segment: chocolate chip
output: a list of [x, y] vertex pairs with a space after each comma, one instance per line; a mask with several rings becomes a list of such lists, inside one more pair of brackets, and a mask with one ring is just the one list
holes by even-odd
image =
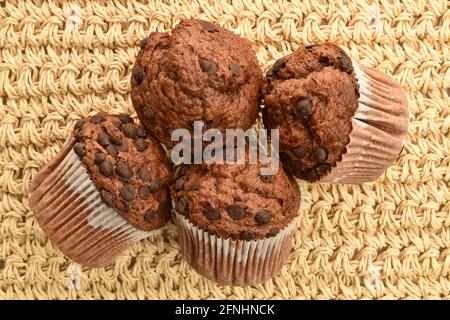
[[219, 211], [211, 206], [205, 206], [203, 210], [203, 212], [207, 219], [212, 221], [217, 220], [218, 220], [220, 216]]
[[236, 203], [229, 206], [228, 205], [227, 211], [230, 217], [235, 220], [239, 220], [245, 217], [245, 205], [240, 203]]
[[155, 180], [151, 182], [149, 186], [149, 190], [151, 193], [155, 193], [156, 192], [161, 188], [161, 184], [159, 180]]
[[105, 159], [107, 155], [106, 154], [101, 152], [97, 152], [95, 155], [95, 157], [94, 161], [97, 165], [98, 164], [102, 163]]
[[276, 61], [272, 69], [274, 74], [276, 74], [279, 70], [285, 66], [285, 63], [284, 58], [281, 58], [277, 60]]
[[261, 181], [265, 183], [269, 183], [273, 181], [273, 177], [275, 176], [272, 175], [260, 175], [260, 177]]
[[241, 239], [246, 241], [250, 241], [256, 238], [256, 234], [254, 232], [250, 231], [243, 231], [241, 234]]
[[99, 168], [100, 173], [105, 176], [108, 177], [109, 177], [112, 175], [113, 171], [113, 166], [111, 162], [107, 160], [104, 160], [104, 161], [100, 163]]
[[137, 136], [140, 137], [146, 137], [147, 135], [147, 131], [145, 127], [141, 126], [139, 126], [136, 131]]
[[280, 231], [279, 228], [274, 227], [273, 229], [272, 227], [266, 235], [267, 238], [273, 237], [277, 235], [279, 232]]
[[144, 72], [140, 66], [139, 65], [135, 65], [133, 75], [136, 82], [138, 86], [139, 85], [142, 83], [142, 82], [144, 78]]
[[127, 143], [123, 143], [119, 146], [117, 146], [117, 150], [123, 152], [127, 152], [128, 150], [128, 145]]
[[102, 200], [108, 207], [113, 208], [115, 207], [114, 195], [112, 193], [105, 190], [101, 190], [101, 198]]
[[108, 153], [114, 157], [117, 157], [118, 153], [116, 147], [112, 145], [109, 145], [105, 148]]
[[120, 114], [116, 116], [120, 119], [119, 120], [124, 124], [129, 123], [134, 123], [133, 119], [127, 114]]
[[137, 135], [137, 130], [134, 124], [124, 124], [121, 128], [126, 137], [134, 139]]
[[324, 163], [325, 164], [320, 164], [316, 167], [319, 171], [324, 172], [326, 172], [330, 170], [331, 168], [332, 167], [328, 164]]
[[218, 67], [216, 63], [212, 61], [205, 59], [201, 59], [200, 57], [199, 62], [200, 66], [203, 72], [206, 73], [211, 76], [212, 75], [218, 70]]
[[105, 147], [111, 143], [109, 135], [103, 132], [101, 132], [98, 134], [97, 141], [102, 147]]
[[142, 109], [142, 114], [145, 118], [150, 119], [148, 120], [154, 119], [155, 114], [153, 110], [148, 106], [144, 106]]
[[179, 214], [184, 215], [187, 213], [188, 209], [188, 202], [186, 198], [182, 197], [178, 199], [177, 199], [175, 203], [175, 209]]
[[148, 145], [146, 141], [144, 140], [146, 139], [141, 138], [137, 138], [135, 141], [135, 145], [137, 150], [140, 151], [145, 151], [148, 147]]
[[163, 43], [159, 43], [157, 47], [161, 49], [168, 49], [170, 47], [170, 43], [168, 42], [161, 42]]
[[207, 21], [202, 21], [201, 23], [204, 29], [209, 32], [211, 33], [217, 31], [216, 27], [211, 22]]
[[117, 119], [113, 121], [112, 120], [113, 125], [117, 128], [120, 129], [122, 124], [123, 123], [119, 120]]
[[262, 225], [266, 224], [271, 220], [272, 216], [271, 212], [265, 209], [262, 209], [256, 214], [255, 219], [258, 225]]
[[120, 200], [120, 204], [121, 204], [119, 209], [120, 213], [128, 213], [130, 209], [129, 210], [129, 206], [128, 203], [124, 202], [125, 201]]
[[343, 71], [349, 74], [351, 74], [353, 71], [353, 67], [352, 62], [350, 58], [345, 52], [345, 51], [341, 49], [340, 51], [341, 55], [341, 67]]
[[147, 186], [141, 186], [139, 189], [139, 194], [142, 199], [147, 200], [150, 196], [151, 193], [149, 187]]
[[4, 260], [0, 260], [0, 269], [4, 269], [5, 265], [5, 261]]
[[319, 58], [319, 62], [322, 66], [326, 67], [327, 66], [333, 65], [333, 64], [332, 60], [329, 57], [323, 56]]
[[145, 213], [144, 218], [146, 222], [151, 223], [153, 220], [155, 215], [153, 211], [151, 209], [149, 210]]
[[75, 153], [79, 158], [83, 158], [86, 154], [86, 152], [85, 147], [83, 143], [79, 142], [74, 145], [73, 149]]
[[138, 171], [138, 175], [141, 180], [145, 182], [150, 180], [150, 172], [147, 167], [143, 167]]
[[316, 161], [320, 163], [323, 162], [327, 159], [328, 155], [328, 151], [325, 149], [320, 147], [315, 150], [314, 154]]
[[298, 100], [296, 105], [294, 108], [293, 112], [295, 117], [299, 119], [305, 119], [311, 113], [312, 107], [312, 100], [306, 97], [303, 97]]
[[236, 63], [232, 62], [233, 63], [230, 63], [229, 67], [232, 74], [237, 77], [239, 76], [241, 72], [240, 71], [240, 65]]
[[74, 129], [79, 130], [81, 130], [84, 125], [86, 122], [85, 120], [81, 119], [82, 120], [78, 120], [75, 125], [74, 128]]
[[132, 185], [128, 184], [127, 184], [123, 186], [121, 190], [120, 195], [122, 199], [128, 202], [132, 201], [134, 198], [134, 188]]
[[306, 148], [303, 146], [298, 146], [300, 147], [293, 148], [292, 151], [294, 155], [300, 157], [304, 155], [306, 151]]
[[92, 123], [97, 124], [103, 121], [104, 121], [104, 117], [102, 115], [98, 114], [97, 114], [93, 116], [92, 116], [89, 121]]
[[127, 163], [123, 162], [119, 162], [117, 165], [116, 170], [117, 175], [125, 179], [127, 179], [131, 178], [132, 174], [132, 171], [130, 167]]
[[145, 48], [147, 45], [149, 41], [148, 37], [144, 37], [146, 38], [142, 39], [139, 45], [139, 46], [141, 49], [145, 49]]
[[118, 146], [122, 145], [123, 143], [121, 139], [113, 135], [112, 134], [109, 138], [110, 142], [115, 145]]

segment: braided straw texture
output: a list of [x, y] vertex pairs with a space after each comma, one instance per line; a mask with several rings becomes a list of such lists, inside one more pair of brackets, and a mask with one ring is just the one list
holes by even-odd
[[[450, 154], [450, 39], [450, 9], [446, 0], [316, 1], [235, 0], [163, 1], [24, 1], [0, 1], [0, 164], [0, 299], [186, 299], [225, 298], [270, 299], [450, 298]], [[374, 183], [362, 185], [310, 185], [306, 187], [305, 201], [289, 261], [278, 276], [260, 285], [243, 288], [221, 287], [195, 273], [180, 256], [173, 222], [169, 224], [163, 234], [140, 242], [121, 255], [113, 265], [99, 269], [80, 268], [66, 258], [48, 241], [29, 208], [27, 200], [30, 182], [36, 172], [58, 152], [77, 119], [101, 111], [132, 113], [129, 75], [140, 42], [150, 31], [165, 31], [176, 25], [179, 20], [192, 17], [214, 20], [254, 42], [262, 69], [303, 44], [311, 44], [331, 39], [346, 47], [353, 58], [395, 77], [405, 89], [409, 100], [411, 125], [404, 148], [395, 164]]]

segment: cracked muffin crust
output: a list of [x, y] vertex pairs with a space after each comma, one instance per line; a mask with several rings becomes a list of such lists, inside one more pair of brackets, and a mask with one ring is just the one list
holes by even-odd
[[225, 129], [234, 128], [248, 129], [254, 124], [260, 105], [260, 87], [262, 80], [262, 74], [250, 42], [228, 30], [210, 22], [199, 20], [184, 20], [173, 29], [171, 34], [155, 32], [141, 42], [141, 48], [136, 60], [131, 78], [132, 91], [131, 96], [134, 107], [141, 121], [151, 132], [155, 139], [168, 146], [174, 146], [178, 141], [171, 141], [171, 134], [174, 129], [183, 128], [193, 131], [193, 121], [202, 120], [204, 124], [204, 130], [211, 128]]
[[269, 176], [262, 176], [260, 172], [261, 164], [247, 164], [228, 164], [196, 165], [181, 168], [178, 172], [179, 178], [172, 187], [172, 196], [176, 212], [184, 216], [197, 227], [223, 238], [241, 239], [247, 241], [272, 237], [289, 224], [299, 211], [300, 201], [300, 189], [293, 179], [286, 174], [281, 167], [275, 175]]
[[316, 45], [300, 48], [294, 52], [276, 61], [273, 67], [268, 70], [262, 86], [262, 94], [264, 99], [263, 118], [265, 128], [280, 129], [280, 158], [286, 170], [302, 180], [315, 181], [331, 170], [341, 158], [346, 151], [352, 126], [351, 120], [358, 106], [359, 89], [351, 60], [341, 48], [333, 43], [325, 43], [320, 45]]
[[127, 222], [139, 229], [148, 231], [162, 227], [169, 220], [171, 207], [168, 185], [172, 182], [173, 176], [163, 148], [154, 140], [150, 136], [145, 128], [134, 123], [132, 118], [125, 114], [117, 115], [111, 115], [100, 113], [88, 119], [78, 121], [74, 129], [74, 135], [76, 142], [73, 148], [99, 192], [104, 203], [109, 207], [116, 210]]

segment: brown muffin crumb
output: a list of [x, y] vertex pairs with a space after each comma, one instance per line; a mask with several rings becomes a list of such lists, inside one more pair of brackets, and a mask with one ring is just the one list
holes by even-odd
[[[298, 186], [281, 168], [269, 181], [262, 181], [260, 172], [261, 164], [228, 164], [194, 165], [187, 168], [183, 176], [179, 177], [178, 181], [183, 180], [182, 185], [177, 188], [175, 184], [172, 188], [172, 195], [176, 212], [184, 216], [199, 228], [223, 238], [241, 239], [247, 241], [275, 236], [278, 232], [287, 226], [298, 213], [300, 204], [300, 194]], [[197, 188], [192, 188], [193, 184]]]
[[279, 59], [267, 73], [262, 88], [265, 106], [263, 110], [263, 118], [266, 128], [280, 129], [280, 157], [286, 170], [299, 178], [314, 182], [332, 169], [341, 158], [349, 141], [349, 135], [352, 130], [351, 120], [358, 105], [358, 87], [351, 60], [335, 43], [324, 43], [324, 44], [300, 48], [291, 54]]
[[262, 74], [257, 61], [255, 53], [249, 41], [220, 26], [210, 22], [195, 19], [182, 21], [172, 30], [171, 34], [154, 32], [141, 43], [141, 49], [136, 60], [131, 79], [132, 90], [131, 95], [133, 105], [141, 121], [159, 142], [169, 146], [175, 145], [178, 141], [171, 141], [171, 134], [174, 129], [184, 128], [193, 133], [193, 122], [203, 120], [204, 129], [213, 128], [224, 130], [228, 128], [240, 128], [246, 130], [254, 124], [260, 105], [260, 87], [262, 80]]
[[[103, 113], [92, 116], [88, 121], [81, 120], [75, 125], [74, 136], [77, 142], [74, 147], [74, 151], [85, 166], [94, 184], [99, 191], [102, 201], [109, 207], [114, 209], [126, 220], [135, 227], [142, 230], [152, 230], [162, 227], [168, 220], [170, 216], [170, 195], [167, 188], [173, 178], [170, 166], [162, 147], [145, 132], [127, 115], [110, 115]], [[137, 143], [138, 139], [143, 141]]]

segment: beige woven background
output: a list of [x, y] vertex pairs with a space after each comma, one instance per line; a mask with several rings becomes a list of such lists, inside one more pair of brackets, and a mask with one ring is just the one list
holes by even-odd
[[[0, 1], [0, 163], [0, 298], [120, 299], [215, 298], [306, 298], [450, 298], [450, 154], [450, 8], [447, 0], [413, 1], [282, 1], [268, 0], [242, 1], [105, 1], [14, 1]], [[301, 45], [332, 39], [347, 48], [352, 57], [394, 76], [406, 90], [410, 104], [410, 128], [405, 147], [396, 163], [375, 183], [362, 186], [320, 185], [308, 187], [294, 246], [288, 262], [279, 276], [261, 285], [245, 288], [220, 287], [194, 273], [179, 256], [174, 224], [169, 224], [165, 235], [143, 241], [131, 248], [109, 268], [80, 270], [50, 244], [29, 209], [27, 198], [30, 181], [37, 171], [55, 155], [77, 119], [100, 110], [114, 112], [131, 112], [129, 76], [139, 41], [151, 31], [171, 29], [181, 18], [198, 17], [215, 21], [254, 41], [262, 68]], [[78, 273], [82, 282], [70, 282]]]

